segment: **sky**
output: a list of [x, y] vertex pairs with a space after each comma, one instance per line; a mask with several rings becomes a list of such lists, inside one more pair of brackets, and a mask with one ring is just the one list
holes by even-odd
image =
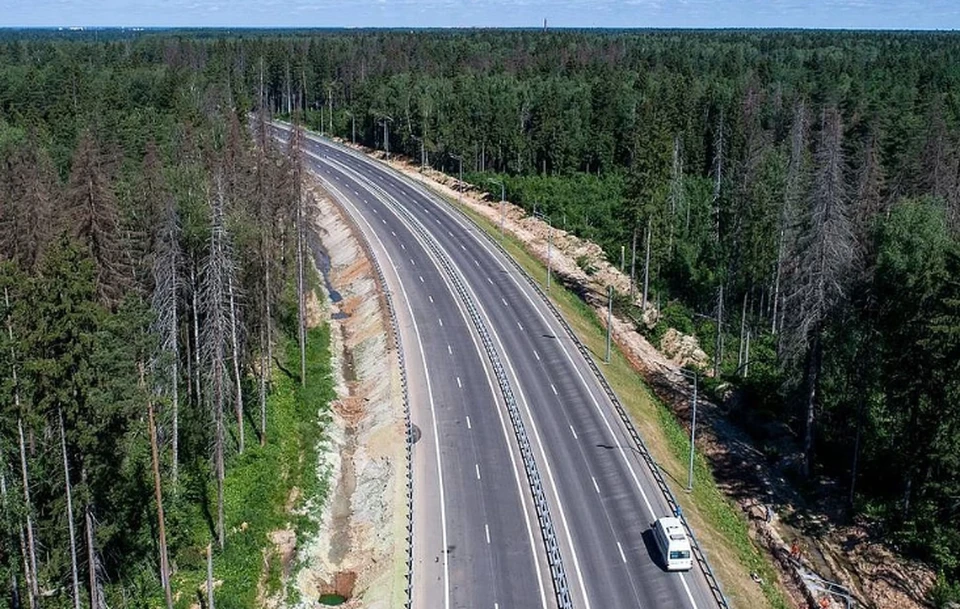
[[714, 28], [749, 27], [891, 29], [960, 29], [960, 0], [0, 0], [0, 27], [99, 26], [166, 27], [541, 27], [545, 18], [549, 27], [655, 27]]

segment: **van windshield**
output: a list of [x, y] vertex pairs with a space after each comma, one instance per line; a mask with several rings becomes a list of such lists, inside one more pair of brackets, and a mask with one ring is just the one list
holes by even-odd
[[669, 554], [669, 560], [685, 560], [690, 558], [690, 551], [671, 551]]

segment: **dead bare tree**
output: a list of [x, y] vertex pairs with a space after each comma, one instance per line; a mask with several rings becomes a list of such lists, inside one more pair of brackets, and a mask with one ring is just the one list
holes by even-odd
[[843, 128], [839, 110], [830, 107], [823, 110], [818, 144], [815, 155], [815, 172], [797, 249], [797, 263], [791, 278], [787, 300], [791, 306], [786, 330], [785, 354], [787, 363], [803, 362], [803, 399], [805, 415], [803, 474], [809, 475], [811, 468], [820, 376], [822, 367], [823, 333], [826, 321], [834, 309], [846, 296], [846, 288], [855, 258], [854, 238], [849, 213], [849, 200], [843, 144]]
[[684, 232], [689, 231], [689, 223], [690, 211], [686, 201], [684, 185], [684, 179], [683, 158], [680, 135], [678, 134], [674, 138], [670, 185], [668, 198], [670, 210], [668, 245], [668, 255], [672, 257], [676, 220], [676, 216], [682, 209], [686, 216]]
[[22, 419], [22, 412], [16, 353], [14, 346], [13, 322], [9, 314], [11, 307], [9, 288], [4, 286], [4, 302], [7, 313], [6, 322], [8, 337], [11, 347], [11, 378], [13, 386], [14, 406], [18, 416], [18, 432], [21, 478], [23, 493], [25, 518], [26, 540], [25, 581], [28, 592], [28, 601], [31, 609], [36, 608], [39, 601], [39, 588], [38, 577], [30, 486]]
[[[91, 609], [106, 609], [101, 580], [99, 574], [101, 569], [99, 557], [95, 545], [95, 536], [96, 520], [93, 514], [92, 498], [84, 506], [85, 534], [89, 587], [90, 605]], [[87, 487], [87, 477], [85, 468], [81, 466], [81, 483], [83, 487]]]
[[231, 356], [234, 375], [235, 408], [238, 430], [238, 449], [241, 454], [244, 450], [244, 433], [243, 414], [244, 410], [240, 369], [241, 365], [241, 355], [238, 333], [238, 307], [236, 301], [233, 274], [228, 272], [227, 279], [230, 321]]
[[119, 239], [119, 216], [116, 197], [111, 182], [111, 172], [107, 158], [102, 151], [96, 137], [89, 131], [85, 131], [81, 136], [74, 154], [70, 178], [65, 195], [65, 216], [70, 232], [87, 246], [97, 266], [97, 293], [102, 303], [110, 307], [116, 306], [121, 300], [125, 286], [129, 283], [129, 275], [125, 270], [125, 264]]
[[717, 126], [714, 142], [714, 154], [712, 171], [714, 180], [714, 186], [712, 196], [712, 212], [714, 220], [714, 240], [718, 243], [720, 242], [721, 216], [721, 188], [723, 176], [723, 150], [725, 145], [723, 111], [721, 109], [718, 115]]
[[154, 291], [152, 295], [152, 308], [154, 312], [154, 331], [159, 338], [159, 352], [152, 363], [153, 367], [163, 367], [164, 373], [154, 375], [158, 380], [156, 394], [170, 397], [171, 415], [171, 476], [174, 481], [178, 478], [179, 442], [179, 311], [182, 267], [182, 253], [180, 243], [180, 224], [175, 202], [172, 197], [167, 197], [162, 217], [162, 223], [156, 243], [153, 273], [154, 277]]
[[796, 239], [797, 215], [806, 181], [806, 157], [808, 122], [806, 107], [802, 102], [798, 102], [794, 110], [794, 115], [790, 138], [790, 154], [785, 184], [784, 195], [779, 224], [778, 253], [774, 279], [772, 302], [772, 315], [771, 330], [776, 335], [783, 325], [782, 296], [781, 291], [786, 257], [789, 249], [792, 249]]
[[[3, 515], [3, 528], [4, 538], [3, 550], [12, 557], [15, 553], [9, 549], [10, 545], [7, 538], [10, 530], [14, 527], [10, 517], [12, 510], [8, 496], [8, 491], [6, 479], [6, 462], [0, 459], [0, 505], [2, 505]], [[11, 604], [14, 609], [19, 609], [20, 605], [19, 586], [16, 568], [10, 568], [10, 584]], [[22, 525], [17, 524], [16, 527], [18, 531], [21, 548], [24, 549]], [[8, 537], [12, 537], [11, 533]]]
[[298, 336], [300, 356], [300, 378], [302, 387], [306, 385], [306, 330], [304, 261], [305, 221], [305, 197], [303, 185], [302, 143], [303, 135], [302, 128], [297, 122], [291, 134], [288, 153], [291, 166], [291, 190], [290, 194], [293, 199], [295, 219], [296, 244], [297, 286], [298, 316]]
[[[167, 609], [173, 609], [173, 600], [170, 579], [170, 574], [166, 535], [162, 488], [159, 461], [159, 453], [154, 413], [153, 400], [148, 397], [147, 401], [148, 413], [148, 422], [151, 447], [151, 456], [158, 524], [161, 582], [164, 592]], [[141, 363], [139, 367], [141, 389], [145, 389], [144, 376], [144, 369]]]
[[78, 566], [75, 529], [72, 496], [72, 490], [70, 478], [69, 463], [62, 411], [57, 409], [63, 465], [69, 534], [71, 561], [71, 569], [72, 597], [74, 609], [81, 609], [78, 571]]
[[230, 381], [227, 364], [230, 347], [230, 316], [229, 287], [234, 270], [231, 246], [225, 223], [222, 179], [218, 175], [216, 181], [216, 195], [211, 200], [211, 225], [208, 254], [202, 270], [201, 298], [205, 321], [204, 334], [201, 343], [206, 365], [209, 405], [213, 421], [213, 465], [217, 488], [217, 517], [216, 530], [219, 547], [223, 548], [225, 539], [224, 522], [224, 479], [225, 475], [224, 452], [225, 434], [223, 416], [225, 404], [230, 390]]
[[261, 269], [262, 290], [258, 300], [260, 318], [258, 326], [260, 363], [259, 374], [260, 443], [265, 445], [267, 420], [266, 406], [272, 358], [272, 336], [273, 276], [273, 269], [275, 265], [274, 244], [274, 234], [276, 215], [276, 206], [272, 201], [275, 197], [271, 169], [270, 156], [273, 150], [273, 140], [268, 135], [266, 111], [262, 105], [257, 117], [257, 134], [259, 147], [256, 155], [255, 166], [255, 187], [256, 215], [260, 227], [259, 236], [259, 262]]
[[39, 606], [39, 587], [33, 523], [32, 506], [30, 494], [30, 487], [23, 429], [22, 418], [18, 418], [19, 447], [22, 482], [24, 497], [25, 516], [27, 537], [26, 541], [29, 560], [25, 566], [26, 570], [25, 575], [28, 587], [28, 598], [31, 608], [34, 609]]
[[53, 234], [51, 230], [55, 179], [51, 161], [37, 140], [35, 135], [31, 134], [26, 144], [17, 148], [8, 161], [6, 169], [7, 203], [0, 208], [0, 249], [6, 257], [18, 263], [22, 269], [30, 270], [35, 268]]

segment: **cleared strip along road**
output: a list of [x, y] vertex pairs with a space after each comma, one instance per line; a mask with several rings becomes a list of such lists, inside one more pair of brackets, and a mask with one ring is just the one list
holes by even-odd
[[558, 532], [566, 541], [564, 564], [579, 607], [709, 608], [715, 606], [702, 574], [695, 570], [687, 574], [666, 573], [656, 564], [657, 556], [649, 531], [649, 524], [655, 517], [667, 514], [667, 505], [607, 398], [558, 323], [533, 290], [484, 238], [443, 204], [388, 169], [329, 144], [311, 139], [311, 149], [369, 178], [390, 193], [430, 231], [465, 278], [501, 343], [501, 356], [515, 374], [514, 381], [538, 439], [530, 438], [542, 453], [554, 490], [552, 512], [561, 514]]
[[[541, 546], [529, 512], [525, 510], [525, 487], [516, 463], [494, 389], [469, 327], [455, 299], [436, 265], [404, 224], [385, 206], [369, 185], [308, 155], [305, 160], [312, 171], [324, 180], [362, 228], [388, 258], [388, 276], [394, 271], [400, 285], [391, 289], [410, 304], [406, 315], [401, 315], [402, 332], [414, 334], [410, 342], [404, 334], [408, 365], [413, 365], [419, 353], [410, 346], [415, 339], [423, 347], [421, 363], [430, 392], [411, 393], [412, 421], [422, 431], [414, 450], [414, 606], [426, 608], [547, 607], [549, 582], [541, 572]], [[443, 515], [446, 521], [447, 546], [444, 550], [441, 533]], [[445, 582], [444, 560], [448, 561], [449, 582]], [[443, 489], [444, 510], [439, 507], [441, 485]], [[437, 446], [442, 473], [438, 475]]]

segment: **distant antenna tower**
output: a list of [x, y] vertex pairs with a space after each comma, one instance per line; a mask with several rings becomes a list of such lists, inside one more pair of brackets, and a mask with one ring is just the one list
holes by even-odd
[[543, 30], [546, 31], [547, 29], [547, 20], [548, 19], [544, 18], [543, 25]]

